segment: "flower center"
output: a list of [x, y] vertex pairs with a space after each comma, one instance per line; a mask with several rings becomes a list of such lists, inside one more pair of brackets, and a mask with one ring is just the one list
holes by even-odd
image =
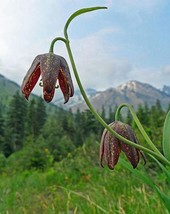
[[[42, 80], [42, 78], [39, 83], [40, 88], [41, 87], [44, 87]], [[59, 84], [57, 82], [57, 86], [56, 84], [55, 89], [58, 89], [59, 88]]]

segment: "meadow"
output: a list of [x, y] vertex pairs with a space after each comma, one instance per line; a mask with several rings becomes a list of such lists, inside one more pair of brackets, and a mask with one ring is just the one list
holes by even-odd
[[[104, 213], [135, 214], [144, 213], [153, 214], [168, 213], [155, 192], [146, 185], [143, 181], [138, 179], [135, 175], [123, 167], [122, 160], [126, 158], [123, 156], [114, 170], [109, 170], [106, 166], [102, 169], [99, 165], [98, 156], [99, 143], [93, 142], [89, 139], [87, 146], [83, 146], [75, 151], [74, 154], [68, 154], [67, 158], [66, 158], [47, 169], [43, 170], [32, 170], [16, 171], [15, 168], [9, 165], [1, 172], [0, 181], [0, 213], [4, 214], [41, 213], [47, 214], [60, 213], [83, 213], [87, 214], [92, 213]], [[158, 182], [161, 188], [168, 189], [164, 175], [157, 169], [159, 173], [154, 173], [154, 171], [148, 168], [151, 177]], [[143, 170], [142, 162], [138, 169]], [[13, 158], [13, 161], [17, 162], [18, 161]]]

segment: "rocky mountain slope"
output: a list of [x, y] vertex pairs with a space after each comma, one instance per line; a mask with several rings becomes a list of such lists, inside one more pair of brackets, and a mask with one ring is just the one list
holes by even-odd
[[[108, 112], [110, 107], [115, 108], [113, 107], [122, 103], [127, 103], [131, 104], [136, 108], [137, 108], [139, 104], [144, 105], [146, 102], [150, 106], [155, 104], [158, 99], [159, 99], [163, 108], [167, 108], [170, 102], [170, 92], [168, 95], [166, 86], [166, 92], [164, 86], [164, 90], [160, 90], [148, 84], [132, 80], [134, 81], [129, 81], [115, 88], [110, 88], [104, 91], [97, 92], [97, 91], [91, 89], [87, 90], [87, 94], [91, 102], [97, 111], [101, 112], [102, 108], [104, 107], [106, 112]], [[74, 97], [70, 99], [69, 103], [67, 105], [63, 105], [60, 100], [55, 100], [55, 104], [66, 109], [70, 109], [74, 112], [76, 112], [78, 108], [81, 111], [88, 109], [88, 108], [84, 102], [81, 95], [80, 96], [80, 92], [76, 92]]]
[[[113, 108], [117, 105], [121, 104], [126, 102], [132, 104], [136, 109], [140, 103], [142, 106], [146, 101], [149, 106], [154, 105], [157, 99], [159, 99], [163, 108], [166, 109], [170, 102], [170, 86], [164, 86], [162, 90], [160, 90], [148, 84], [133, 80], [123, 84], [115, 88], [110, 88], [104, 91], [97, 91], [94, 89], [87, 89], [86, 92], [91, 102], [97, 111], [101, 112], [102, 108], [105, 108], [106, 113], [109, 111], [110, 107]], [[71, 109], [74, 113], [78, 109], [81, 111], [88, 109], [88, 108], [84, 102], [82, 96], [79, 91], [76, 91], [74, 95], [67, 104], [63, 104], [64, 101], [63, 96], [59, 95], [59, 92], [56, 91], [56, 95], [54, 98], [53, 103], [50, 104], [50, 106], [54, 107], [54, 104], [59, 107], [63, 108], [67, 110]], [[16, 92], [20, 90], [20, 86], [16, 83], [8, 79], [0, 74], [0, 95], [1, 107], [6, 108], [9, 104], [12, 97]], [[31, 96], [35, 97], [37, 96], [32, 94]], [[46, 105], [49, 107], [49, 104]]]

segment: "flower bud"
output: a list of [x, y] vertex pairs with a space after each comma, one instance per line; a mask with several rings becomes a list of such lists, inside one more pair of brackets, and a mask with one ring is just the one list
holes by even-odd
[[[110, 169], [114, 169], [114, 167], [117, 163], [122, 149], [122, 151], [123, 151], [130, 162], [132, 164], [133, 168], [136, 168], [139, 162], [140, 157], [140, 153], [144, 159], [144, 156], [139, 150], [134, 147], [130, 145], [126, 144], [117, 138], [111, 133], [106, 129], [104, 129], [101, 140], [100, 151], [100, 163], [103, 168], [102, 160], [103, 162], [103, 155], [104, 157], [107, 165]], [[116, 121], [108, 125], [114, 130], [114, 131], [123, 137], [137, 144], [138, 144], [137, 138], [136, 137], [131, 127], [127, 124], [123, 123], [119, 121]]]

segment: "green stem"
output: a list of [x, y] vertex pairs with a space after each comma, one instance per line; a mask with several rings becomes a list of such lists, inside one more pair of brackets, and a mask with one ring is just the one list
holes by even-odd
[[50, 46], [49, 53], [53, 53], [54, 51], [54, 45], [56, 41], [64, 41], [62, 42], [66, 43], [66, 39], [62, 37], [57, 37], [53, 39]]
[[103, 9], [107, 9], [107, 7], [99, 7], [101, 6], [98, 7], [84, 8], [77, 11], [70, 16], [65, 25], [64, 30], [64, 35], [67, 40], [69, 40], [68, 37], [67, 30], [69, 25], [74, 18], [82, 14], [93, 11]]
[[160, 155], [164, 157], [160, 152], [155, 146], [145, 131], [136, 114], [132, 106], [126, 103], [124, 103], [120, 105], [119, 106], [117, 109], [115, 116], [115, 120], [118, 120], [120, 113], [120, 112], [123, 107], [127, 107], [131, 114], [132, 114], [133, 118], [137, 125], [140, 131], [148, 144], [152, 149], [154, 151]]
[[111, 133], [120, 140], [129, 145], [133, 146], [138, 149], [148, 153], [156, 157], [156, 158], [170, 166], [170, 162], [163, 156], [159, 154], [152, 151], [153, 150], [147, 149], [147, 148], [133, 142], [129, 140], [128, 140], [120, 135], [116, 132], [109, 126], [107, 124], [100, 116], [93, 107], [90, 102], [85, 92], [80, 80], [76, 67], [73, 56], [71, 50], [70, 45], [68, 39], [66, 43], [66, 46], [70, 60], [73, 70], [75, 77], [81, 93], [87, 105], [95, 117], [103, 126], [104, 127]]

